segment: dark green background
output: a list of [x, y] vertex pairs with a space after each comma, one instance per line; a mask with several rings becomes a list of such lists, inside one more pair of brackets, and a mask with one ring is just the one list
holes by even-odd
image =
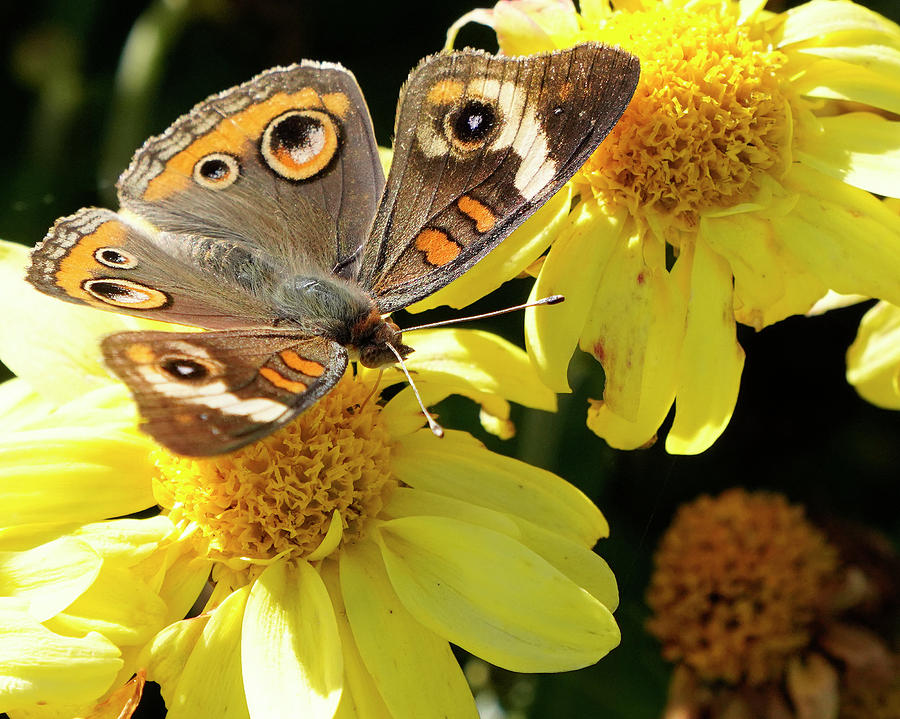
[[[416, 60], [441, 48], [448, 24], [474, 5], [462, 1], [367, 3], [202, 0], [190, 3], [137, 3], [112, 0], [4, 3], [0, 15], [0, 47], [4, 48], [2, 135], [0, 178], [0, 237], [30, 245], [39, 240], [55, 218], [92, 203], [115, 207], [113, 183], [136, 147], [207, 95], [245, 80], [264, 68], [308, 58], [341, 62], [355, 73], [369, 101], [379, 143], [389, 144], [397, 91]], [[896, 540], [899, 528], [895, 503], [885, 500], [900, 467], [900, 413], [880, 410], [860, 400], [844, 380], [844, 354], [866, 305], [811, 319], [791, 319], [758, 333], [742, 328], [738, 334], [748, 356], [733, 421], [715, 446], [701, 457], [671, 457], [659, 445], [637, 453], [613, 451], [584, 427], [586, 396], [601, 397], [603, 379], [599, 366], [583, 355], [571, 367], [577, 393], [561, 398], [558, 415], [515, 410], [520, 436], [505, 443], [484, 435], [469, 402], [450, 400], [439, 408], [446, 425], [468, 428], [494, 449], [551, 469], [583, 488], [606, 513], [614, 533], [598, 547], [618, 575], [623, 602], [617, 613], [623, 632], [622, 645], [597, 665], [579, 672], [531, 678], [495, 671], [491, 680], [504, 702], [532, 717], [657, 717], [664, 698], [669, 670], [659, 657], [656, 643], [642, 631], [646, 610], [643, 601], [654, 546], [677, 505], [704, 492], [714, 493], [731, 486], [778, 489], [820, 518], [837, 515], [882, 529]], [[117, 88], [115, 78], [124, 43], [137, 22], [159, 33], [161, 52], [147, 83], [131, 95]], [[518, 281], [473, 306], [478, 311], [506, 306], [527, 296], [528, 282]], [[494, 330], [521, 344], [521, 315], [474, 325]], [[467, 28], [462, 38], [491, 49], [491, 32]], [[900, 14], [895, 0], [864, 3], [896, 19]], [[160, 709], [148, 701], [140, 715], [159, 716]]]

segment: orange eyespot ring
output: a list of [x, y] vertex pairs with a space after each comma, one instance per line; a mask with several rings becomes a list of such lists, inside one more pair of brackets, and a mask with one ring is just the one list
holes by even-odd
[[329, 113], [318, 110], [291, 110], [280, 115], [270, 122], [263, 134], [260, 145], [261, 152], [270, 169], [283, 178], [296, 181], [307, 180], [317, 175], [327, 168], [337, 153], [340, 145], [340, 132], [338, 123]]
[[86, 281], [82, 284], [83, 290], [96, 299], [106, 304], [124, 309], [158, 309], [166, 307], [171, 303], [171, 299], [166, 293], [136, 282], [117, 278], [100, 278]]
[[93, 256], [98, 263], [108, 267], [120, 269], [131, 269], [137, 266], [138, 261], [135, 256], [121, 248], [113, 247], [100, 247], [94, 251]]
[[195, 163], [192, 174], [195, 182], [204, 187], [211, 189], [220, 190], [228, 187], [236, 181], [240, 174], [240, 167], [236, 158], [226, 153], [211, 153], [203, 157]]
[[451, 109], [444, 117], [444, 133], [458, 151], [469, 152], [481, 148], [493, 138], [500, 125], [500, 114], [493, 104], [482, 100], [469, 98], [462, 106]]

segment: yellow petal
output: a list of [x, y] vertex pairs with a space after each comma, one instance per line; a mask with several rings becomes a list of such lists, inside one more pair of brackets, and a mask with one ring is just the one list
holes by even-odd
[[[406, 309], [411, 312], [418, 312], [443, 305], [459, 308], [464, 307], [495, 290], [502, 284], [518, 276], [547, 249], [567, 217], [571, 202], [571, 186], [567, 184], [541, 207], [493, 251], [455, 281], [427, 298]], [[418, 354], [419, 347], [415, 345]]]
[[[467, 396], [486, 394], [492, 394], [525, 406], [552, 411], [556, 409], [555, 394], [541, 382], [526, 353], [511, 343], [492, 333], [473, 330], [451, 329], [437, 329], [412, 333], [408, 337], [416, 350], [408, 361], [409, 370], [416, 372], [423, 382], [444, 387], [455, 393]], [[542, 308], [552, 312], [556, 307]], [[385, 371], [398, 372], [394, 367]]]
[[130, 321], [118, 315], [72, 304], [52, 298], [35, 290], [24, 279], [29, 251], [20, 245], [0, 241], [0, 304], [4, 309], [4, 319], [0, 326], [0, 359], [17, 375], [24, 378], [40, 393], [55, 403], [78, 397], [84, 393], [109, 383], [112, 379], [102, 362], [99, 340], [107, 334], [128, 329]]
[[577, 584], [588, 591], [612, 611], [618, 605], [618, 592], [615, 578], [605, 561], [581, 544], [519, 517], [477, 506], [465, 501], [420, 490], [400, 487], [392, 494], [382, 513], [387, 519], [414, 516], [435, 516], [446, 517], [476, 525], [505, 534], [526, 546], [539, 555]]
[[542, 527], [590, 547], [602, 536], [608, 536], [608, 526], [601, 512], [580, 490], [554, 474], [511, 458], [493, 453], [483, 448], [468, 435], [461, 432], [447, 431], [443, 439], [437, 440], [426, 429], [408, 437], [395, 447], [392, 460], [395, 477], [413, 488], [455, 498], [490, 509], [524, 518]]
[[335, 561], [325, 561], [320, 566], [321, 576], [333, 604], [342, 649], [345, 680], [340, 703], [334, 719], [393, 719], [384, 701], [373, 678], [366, 668], [358, 649], [349, 623], [340, 585], [339, 563]]
[[754, 19], [759, 12], [765, 7], [767, 0], [739, 0], [739, 6], [740, 10], [739, 19], [739, 24], [746, 24]]
[[881, 301], [865, 314], [860, 324], [857, 336], [847, 353], [847, 378], [861, 396], [875, 405], [889, 409], [900, 409], [900, 308]]
[[343, 551], [340, 563], [340, 584], [349, 622], [360, 654], [384, 701], [393, 716], [421, 719], [454, 719], [458, 717], [477, 717], [475, 705], [463, 675], [447, 642], [427, 629], [411, 616], [394, 592], [376, 547], [365, 541]]
[[146, 669], [148, 679], [160, 684], [162, 695], [168, 707], [172, 707], [178, 692], [178, 685], [185, 666], [195, 646], [202, 638], [204, 630], [212, 615], [208, 613], [172, 623], [154, 637], [143, 649], [136, 664]]
[[122, 665], [119, 649], [101, 635], [94, 633], [78, 638], [56, 635], [28, 616], [25, 603], [3, 597], [0, 601], [0, 693], [3, 697], [3, 709], [16, 715], [15, 710], [43, 703], [51, 704], [94, 703], [108, 690]]
[[732, 300], [732, 275], [727, 261], [710, 249], [702, 240], [694, 246], [691, 280], [691, 292], [686, 318], [686, 330], [680, 360], [679, 384], [676, 393], [676, 409], [674, 423], [667, 436], [666, 451], [675, 454], [698, 454], [711, 446], [728, 424], [735, 406], [744, 362], [744, 351], [737, 342]]
[[526, 310], [525, 325], [526, 346], [543, 382], [556, 392], [568, 392], [567, 368], [595, 296], [597, 286], [622, 232], [624, 213], [609, 217], [595, 202], [582, 202], [573, 210], [568, 224], [560, 233], [550, 250], [531, 293], [531, 300], [562, 293], [566, 299], [562, 304], [550, 307], [539, 307]]
[[133, 427], [111, 424], [18, 432], [5, 435], [0, 442], [0, 526], [38, 523], [50, 519], [60, 522], [87, 522], [133, 513], [154, 505], [150, 483], [153, 467], [149, 459], [149, 443]]
[[778, 47], [782, 47], [811, 40], [818, 44], [839, 44], [845, 40], [847, 34], [853, 32], [876, 39], [882, 43], [896, 45], [900, 44], [900, 28], [886, 18], [859, 4], [844, 1], [830, 2], [814, 0], [791, 9], [779, 16], [774, 22], [783, 23], [779, 35]]
[[815, 136], [805, 135], [794, 155], [808, 166], [837, 178], [852, 185], [877, 194], [900, 197], [900, 178], [896, 169], [900, 164], [900, 122], [893, 122], [872, 113], [848, 113], [842, 115], [820, 118], [822, 132]]
[[137, 710], [141, 700], [145, 686], [145, 675], [144, 671], [138, 671], [134, 677], [110, 695], [87, 715], [84, 719], [130, 719]]
[[460, 30], [468, 24], [473, 23], [484, 25], [493, 29], [494, 22], [493, 15], [493, 10], [479, 8], [466, 13], [451, 24], [446, 34], [445, 49], [454, 49], [457, 36]]
[[701, 218], [700, 235], [713, 250], [727, 259], [734, 277], [735, 313], [740, 321], [758, 330], [782, 317], [771, 319], [767, 309], [784, 296], [786, 283], [783, 274], [779, 248], [775, 243], [770, 221], [754, 214], [745, 213], [723, 218]]
[[843, 308], [856, 305], [871, 298], [859, 294], [845, 295], [830, 290], [824, 295], [805, 313], [807, 317], [811, 317], [823, 315], [831, 310]]
[[[175, 681], [175, 686], [168, 693], [162, 688], [168, 711], [166, 719], [250, 719], [245, 699], [241, 669], [241, 626], [250, 586], [245, 586], [231, 594], [214, 610]], [[148, 678], [156, 680], [154, 674], [148, 671]]]
[[727, 259], [734, 278], [734, 313], [737, 320], [758, 330], [792, 315], [805, 313], [825, 292], [825, 285], [815, 276], [777, 239], [774, 224], [779, 221], [779, 217], [767, 217], [759, 213], [745, 213], [724, 217], [702, 217], [700, 224], [700, 236], [715, 252]]
[[872, 70], [858, 65], [831, 58], [818, 58], [812, 61], [805, 57], [794, 59], [788, 71], [792, 74], [791, 87], [798, 93], [812, 97], [860, 102], [895, 113], [900, 112], [900, 79], [893, 73]]
[[805, 47], [798, 50], [802, 54], [839, 60], [882, 75], [887, 79], [893, 76], [900, 70], [900, 49], [883, 44], [874, 43], [853, 45], [847, 44], [833, 46], [815, 47]]
[[682, 253], [669, 273], [654, 271], [649, 274], [649, 282], [653, 289], [649, 313], [653, 319], [646, 341], [644, 367], [640, 389], [640, 407], [635, 421], [630, 421], [615, 413], [606, 402], [590, 401], [586, 426], [617, 449], [634, 449], [643, 447], [655, 441], [656, 432], [672, 405], [678, 380], [679, 362], [685, 328], [685, 316], [690, 287], [689, 280], [690, 264], [686, 253]]
[[492, 510], [461, 500], [418, 489], [399, 487], [392, 494], [385, 506], [381, 516], [388, 518], [398, 518], [410, 516], [444, 516], [485, 527], [518, 538], [521, 534], [515, 521], [506, 514]]
[[340, 640], [331, 600], [319, 575], [307, 562], [282, 560], [269, 565], [253, 584], [244, 615], [241, 640], [244, 686], [251, 715], [268, 719], [293, 717], [330, 718], [337, 708], [341, 694], [343, 667]]
[[900, 305], [900, 218], [873, 196], [797, 163], [784, 179], [785, 184], [799, 192], [795, 210], [774, 224], [779, 240], [831, 289], [844, 294], [864, 294]]
[[619, 643], [620, 634], [608, 609], [534, 552], [508, 536], [457, 520], [438, 517], [409, 517], [386, 522], [378, 528], [383, 557], [393, 586], [406, 607], [420, 622], [473, 654], [509, 670], [527, 672], [565, 671], [593, 664]]
[[169, 549], [175, 558], [168, 558], [164, 576], [157, 591], [168, 610], [165, 620], [166, 623], [174, 622], [185, 616], [200, 596], [210, 574], [209, 563], [203, 558], [197, 557], [189, 543], [185, 542]]
[[0, 433], [15, 431], [39, 422], [45, 419], [55, 406], [44, 399], [24, 380], [16, 378], [0, 384]]
[[46, 544], [21, 552], [0, 552], [0, 585], [3, 589], [3, 595], [20, 599], [28, 603], [28, 614], [38, 622], [44, 622], [64, 609], [88, 589], [99, 574], [103, 559], [87, 542], [71, 537], [62, 537]]
[[539, 555], [573, 582], [587, 591], [611, 611], [615, 611], [618, 605], [619, 597], [617, 582], [615, 576], [607, 562], [587, 547], [521, 518], [515, 518], [520, 530], [518, 541]]
[[[611, 17], [613, 11], [610, 7], [608, 0], [580, 0], [578, 4], [581, 16], [585, 24], [589, 26], [601, 24]], [[617, 9], [628, 3], [617, 2]]]
[[86, 592], [82, 594], [63, 611], [45, 623], [48, 628], [67, 634], [83, 634], [89, 631], [98, 631], [118, 645], [136, 645], [148, 640], [165, 626], [168, 615], [166, 606], [156, 593], [132, 571], [117, 566], [113, 563], [105, 563], [97, 578]]
[[569, 0], [500, 0], [494, 7], [493, 27], [496, 31], [501, 50], [508, 55], [530, 54], [569, 46], [576, 41], [579, 26], [574, 4]]

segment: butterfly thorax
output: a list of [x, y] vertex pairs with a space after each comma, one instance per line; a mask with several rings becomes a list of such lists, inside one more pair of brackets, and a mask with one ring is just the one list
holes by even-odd
[[306, 274], [299, 274], [280, 282], [274, 294], [278, 327], [283, 327], [292, 325], [303, 331], [330, 339], [348, 348], [365, 367], [375, 368], [396, 362], [397, 358], [388, 346], [392, 347], [404, 358], [413, 350], [402, 344], [402, 334], [396, 324], [384, 318], [371, 298], [356, 285], [334, 277], [318, 277]]

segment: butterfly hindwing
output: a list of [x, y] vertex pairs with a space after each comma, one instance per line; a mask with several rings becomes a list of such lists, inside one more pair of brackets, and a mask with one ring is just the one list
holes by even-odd
[[499, 57], [472, 50], [439, 54], [426, 59], [411, 75], [399, 103], [395, 131], [394, 156], [385, 191], [365, 253], [359, 279], [364, 288], [371, 291], [383, 313], [404, 307], [448, 284], [494, 248], [572, 176], [607, 135], [626, 108], [637, 85], [640, 70], [637, 59], [623, 51], [593, 42], [566, 50], [525, 57]]
[[292, 266], [308, 264], [323, 271], [337, 270], [344, 276], [353, 276], [362, 254], [358, 251], [369, 230], [385, 182], [367, 106], [352, 73], [338, 65], [305, 61], [297, 65], [267, 70], [250, 81], [204, 100], [162, 134], [146, 141], [118, 182], [121, 207], [134, 211], [162, 230], [227, 240], [237, 238]]
[[103, 341], [103, 351], [107, 364], [128, 386], [135, 398], [143, 419], [142, 429], [168, 448], [182, 455], [205, 456], [227, 452], [262, 437], [286, 423], [327, 393], [342, 376], [348, 362], [346, 348], [320, 337], [298, 338], [260, 330], [197, 333], [133, 332], [114, 334]]

